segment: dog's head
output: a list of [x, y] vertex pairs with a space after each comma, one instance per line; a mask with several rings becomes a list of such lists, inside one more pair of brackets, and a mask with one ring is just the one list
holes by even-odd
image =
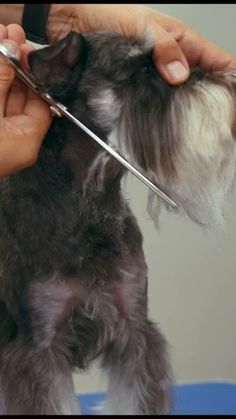
[[[89, 119], [94, 126], [101, 130], [109, 143], [118, 145], [121, 153], [159, 185], [184, 208], [192, 220], [202, 225], [211, 226], [222, 223], [224, 205], [232, 184], [235, 168], [236, 146], [235, 142], [236, 132], [236, 72], [231, 71], [214, 73], [195, 71], [186, 83], [180, 86], [170, 86], [161, 77], [152, 63], [152, 42], [148, 42], [147, 38], [139, 39], [127, 39], [117, 34], [104, 32], [83, 34], [71, 33], [64, 39], [54, 45], [30, 54], [29, 61], [31, 69], [44, 89], [66, 104], [73, 106], [74, 99], [82, 103]], [[154, 200], [152, 193], [148, 207], [154, 219], [161, 202]]]

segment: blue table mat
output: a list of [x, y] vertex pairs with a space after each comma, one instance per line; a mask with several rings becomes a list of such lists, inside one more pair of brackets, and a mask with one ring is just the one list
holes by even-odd
[[[182, 415], [186, 414], [193, 415], [221, 415], [232, 415], [236, 414], [236, 384], [217, 382], [206, 382], [202, 383], [180, 384], [174, 387], [173, 391], [175, 408], [172, 415]], [[105, 399], [106, 395], [105, 393], [91, 393], [87, 394], [82, 394], [78, 395], [81, 411], [83, 415], [94, 415], [98, 414], [96, 411], [96, 406]]]

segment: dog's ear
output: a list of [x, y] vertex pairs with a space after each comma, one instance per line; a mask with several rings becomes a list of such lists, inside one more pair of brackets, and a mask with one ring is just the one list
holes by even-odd
[[86, 49], [85, 44], [85, 40], [83, 36], [75, 32], [70, 32], [66, 37], [55, 44], [32, 52], [29, 54], [28, 59], [29, 65], [32, 72], [35, 76], [38, 82], [45, 87], [61, 86], [64, 80], [68, 80], [71, 75], [71, 71], [78, 65], [78, 67], [83, 64]]

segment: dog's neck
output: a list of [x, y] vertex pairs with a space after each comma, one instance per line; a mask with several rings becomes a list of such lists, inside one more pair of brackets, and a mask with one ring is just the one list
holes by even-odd
[[[86, 202], [96, 202], [99, 207], [108, 209], [112, 212], [120, 207], [122, 199], [121, 186], [121, 180], [124, 173], [124, 167], [109, 155], [92, 139], [81, 130], [65, 118], [55, 118], [49, 130], [41, 149], [38, 161], [34, 166], [24, 170], [19, 174], [17, 182], [24, 185], [24, 189], [25, 193], [32, 193], [48, 206], [48, 201], [53, 202], [60, 207], [61, 201], [79, 199], [81, 212]], [[93, 124], [90, 119], [91, 113], [85, 113], [85, 104], [75, 101], [70, 108], [71, 112], [83, 122], [88, 127], [107, 142], [107, 135], [105, 130], [101, 130]]]

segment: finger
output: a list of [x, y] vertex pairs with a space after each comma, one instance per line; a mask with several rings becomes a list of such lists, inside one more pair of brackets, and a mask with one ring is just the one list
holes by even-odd
[[[165, 30], [161, 26], [158, 22], [160, 14], [154, 12], [148, 8], [141, 5], [102, 5], [103, 4], [93, 7], [93, 13], [89, 13], [91, 5], [83, 5], [81, 16], [80, 26], [87, 30], [106, 30], [112, 30], [116, 32], [121, 33], [127, 37], [134, 36], [139, 36], [146, 32], [146, 29], [151, 32], [151, 37], [155, 39], [153, 55], [154, 64], [166, 81], [172, 84], [177, 84], [186, 80], [189, 75], [189, 68], [188, 63], [180, 47], [173, 37]], [[85, 20], [83, 14], [87, 14], [89, 17]]]
[[[1, 126], [1, 135], [2, 139], [0, 143], [0, 179], [11, 174], [12, 173], [18, 170], [20, 164], [18, 157], [22, 149], [19, 139], [9, 133]], [[17, 156], [17, 158], [14, 157]]]
[[196, 67], [196, 66], [209, 71], [217, 71], [225, 69], [228, 67], [236, 68], [236, 58], [231, 55], [219, 47], [206, 40], [202, 37], [188, 29], [181, 35], [178, 41], [180, 46], [188, 61], [191, 67]]
[[[210, 70], [214, 71], [226, 69], [228, 67], [236, 68], [236, 58], [232, 56], [227, 52], [208, 41], [198, 34], [192, 31], [192, 29], [179, 20], [164, 14], [155, 12], [152, 16], [153, 16], [155, 22], [153, 26], [161, 26], [177, 42], [183, 53], [188, 63], [191, 68], [198, 67], [206, 70]], [[150, 12], [149, 10], [148, 16], [149, 20], [151, 19]]]
[[18, 44], [23, 44], [25, 41], [25, 33], [22, 27], [16, 24], [9, 24], [7, 27], [8, 39], [9, 39], [16, 42]]
[[[47, 103], [32, 93], [25, 107], [25, 113], [20, 115], [15, 115], [6, 119], [4, 123], [9, 125], [8, 134], [4, 136], [5, 141], [0, 142], [0, 176], [6, 176], [6, 172], [13, 172], [29, 166], [35, 163], [43, 141], [52, 121], [52, 117]], [[1, 147], [4, 147], [4, 143], [7, 149], [4, 155], [4, 159], [3, 166], [1, 166]], [[13, 135], [13, 126], [15, 129], [15, 135]], [[17, 157], [15, 155], [17, 149]], [[7, 152], [9, 157], [7, 159]]]
[[[0, 115], [3, 116], [4, 114], [7, 101], [7, 99], [10, 87], [15, 77], [15, 72], [11, 64], [7, 62], [7, 60], [2, 56], [0, 56]], [[17, 46], [13, 41], [5, 40], [2, 43], [11, 53], [16, 54], [19, 58], [20, 56], [20, 52]]]
[[16, 126], [10, 123], [1, 124], [1, 131], [0, 154], [0, 178], [5, 177], [26, 167], [28, 167], [35, 163], [37, 159], [40, 146], [39, 140], [35, 141], [35, 137], [30, 138], [25, 136], [23, 131]]
[[[16, 77], [10, 88], [6, 106], [5, 115], [8, 117], [15, 115], [22, 114], [27, 100], [27, 88], [25, 84], [18, 78]], [[26, 57], [28, 53], [34, 49], [31, 45], [27, 44], [20, 44], [19, 48], [21, 52], [21, 60], [22, 64], [26, 67], [25, 63], [27, 62], [27, 58]]]
[[7, 103], [5, 112], [5, 116], [8, 117], [15, 115], [18, 115], [23, 114], [27, 99], [27, 87], [20, 79], [16, 78], [15, 79], [10, 88]]
[[38, 136], [40, 137], [44, 137], [52, 121], [52, 115], [48, 103], [41, 98], [37, 95], [30, 89], [28, 89], [28, 96], [24, 110], [24, 114], [32, 118], [32, 120], [37, 128]]
[[5, 26], [1, 24], [0, 25], [0, 41], [1, 41], [7, 38], [8, 37], [7, 30], [6, 26]]
[[153, 34], [156, 40], [155, 45], [153, 51], [153, 60], [156, 67], [166, 81], [172, 84], [178, 84], [184, 82], [189, 76], [190, 72], [188, 62], [181, 48], [173, 37], [163, 29], [159, 26], [155, 26], [155, 30], [153, 27]]
[[20, 59], [21, 55], [21, 52], [19, 46], [15, 41], [7, 39], [1, 40], [1, 45], [2, 45], [9, 50], [10, 53], [14, 54], [17, 59]]
[[32, 51], [36, 49], [31, 45], [29, 44], [22, 44], [21, 46], [20, 44], [21, 56], [21, 61], [23, 66], [29, 71], [30, 69], [28, 61], [28, 54]]

